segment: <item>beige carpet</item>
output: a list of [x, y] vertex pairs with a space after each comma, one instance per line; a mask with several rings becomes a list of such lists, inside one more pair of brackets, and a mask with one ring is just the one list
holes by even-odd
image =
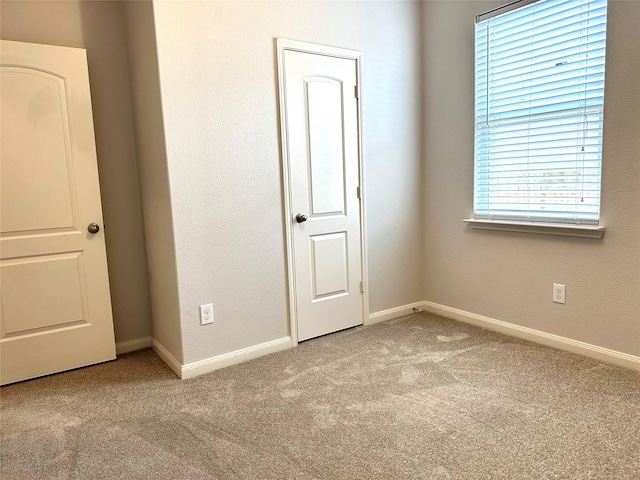
[[364, 328], [357, 328], [307, 342], [292, 349], [186, 381], [179, 381], [150, 350], [129, 354], [109, 363], [1, 388], [1, 479], [530, 479], [640, 479], [640, 373], [619, 368], [430, 315], [420, 314]]

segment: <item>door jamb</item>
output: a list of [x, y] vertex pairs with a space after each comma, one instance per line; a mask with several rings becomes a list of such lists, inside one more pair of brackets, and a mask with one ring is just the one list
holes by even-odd
[[358, 162], [360, 193], [359, 211], [360, 215], [360, 222], [361, 278], [363, 283], [362, 304], [362, 321], [364, 326], [369, 323], [369, 298], [368, 261], [366, 217], [366, 192], [363, 138], [362, 103], [363, 92], [362, 83], [362, 52], [353, 50], [279, 38], [275, 38], [276, 44], [278, 88], [281, 157], [282, 161], [283, 195], [283, 202], [285, 230], [288, 282], [288, 295], [291, 347], [298, 346], [297, 311], [296, 300], [295, 269], [293, 254], [293, 236], [292, 227], [294, 214], [291, 209], [290, 166], [288, 151], [287, 128], [285, 92], [285, 74], [284, 55], [287, 50], [354, 60], [356, 64], [356, 83], [358, 90], [357, 112], [358, 122]]

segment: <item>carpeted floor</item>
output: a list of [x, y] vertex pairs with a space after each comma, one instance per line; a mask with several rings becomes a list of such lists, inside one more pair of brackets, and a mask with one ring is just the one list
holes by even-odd
[[368, 327], [360, 327], [303, 343], [298, 347], [186, 381], [179, 381], [150, 349], [123, 356], [117, 361], [0, 388], [2, 442], [0, 478], [5, 479], [453, 479], [640, 479], [640, 373], [635, 372], [423, 313]]

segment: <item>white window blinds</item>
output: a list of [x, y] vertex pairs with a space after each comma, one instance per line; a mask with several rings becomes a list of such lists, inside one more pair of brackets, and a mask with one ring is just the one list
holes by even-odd
[[478, 17], [476, 25], [475, 110], [475, 166], [474, 209], [475, 219], [593, 225], [599, 223], [607, 0], [526, 0], [509, 5], [506, 13], [500, 9]]

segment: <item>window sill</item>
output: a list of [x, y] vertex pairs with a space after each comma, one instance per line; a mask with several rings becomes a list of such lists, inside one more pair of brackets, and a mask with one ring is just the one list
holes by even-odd
[[500, 221], [469, 219], [462, 220], [470, 225], [471, 228], [478, 229], [517, 232], [525, 233], [544, 234], [590, 238], [602, 238], [605, 230], [605, 226], [584, 226], [540, 223], [534, 223], [510, 221]]

